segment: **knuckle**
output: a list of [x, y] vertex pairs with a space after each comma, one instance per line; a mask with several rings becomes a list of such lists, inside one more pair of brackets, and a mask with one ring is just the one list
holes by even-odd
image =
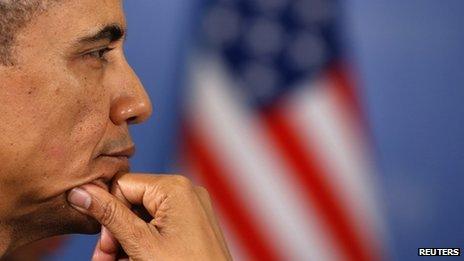
[[113, 201], [109, 201], [101, 204], [100, 221], [102, 224], [106, 225], [114, 223], [115, 218], [117, 214], [117, 203]]
[[142, 223], [142, 225], [137, 223], [132, 227], [131, 235], [133, 236], [134, 242], [136, 242], [140, 239], [145, 239], [150, 238], [150, 230], [147, 223]]
[[[148, 251], [153, 251], [156, 247], [155, 243], [157, 238], [153, 236], [153, 232], [150, 228], [151, 225], [144, 223], [144, 225], [135, 225], [132, 229], [130, 233], [130, 240], [127, 240], [126, 245], [127, 248], [130, 249], [130, 256], [135, 260], [150, 260], [152, 259], [141, 258], [146, 255]], [[150, 256], [153, 257], [154, 255]]]
[[195, 189], [196, 192], [201, 196], [209, 199], [210, 197], [210, 195], [208, 191], [205, 187], [201, 186], [196, 186]]
[[173, 183], [178, 186], [184, 188], [192, 188], [192, 182], [187, 177], [180, 175], [175, 175], [173, 176], [172, 177]]
[[194, 187], [191, 181], [187, 177], [180, 175], [173, 175], [168, 177], [165, 181], [165, 185], [163, 190], [166, 194], [167, 195], [177, 197], [191, 197], [195, 192]]

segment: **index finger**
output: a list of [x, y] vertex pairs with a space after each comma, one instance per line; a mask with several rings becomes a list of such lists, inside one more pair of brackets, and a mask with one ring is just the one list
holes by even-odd
[[132, 205], [143, 205], [152, 217], [155, 217], [156, 212], [162, 204], [167, 198], [191, 196], [195, 193], [192, 185], [188, 179], [179, 175], [164, 175], [142, 174], [132, 174], [129, 173], [117, 176], [113, 183], [117, 190], [121, 192], [125, 199]]

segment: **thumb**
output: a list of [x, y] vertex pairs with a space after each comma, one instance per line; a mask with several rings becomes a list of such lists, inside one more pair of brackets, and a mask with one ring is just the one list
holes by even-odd
[[149, 225], [137, 216], [125, 205], [122, 202], [105, 190], [93, 184], [88, 184], [71, 190], [68, 195], [68, 200], [72, 206], [81, 212], [94, 218], [109, 230], [118, 241], [129, 256], [133, 253], [139, 253], [140, 239], [146, 239], [149, 235], [153, 236], [152, 231], [149, 227]]

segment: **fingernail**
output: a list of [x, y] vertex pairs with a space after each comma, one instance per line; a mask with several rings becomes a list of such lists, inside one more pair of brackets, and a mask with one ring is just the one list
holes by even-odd
[[73, 205], [82, 208], [87, 209], [90, 207], [91, 201], [91, 197], [89, 193], [82, 189], [78, 188], [74, 188], [69, 192], [68, 197], [68, 201]]

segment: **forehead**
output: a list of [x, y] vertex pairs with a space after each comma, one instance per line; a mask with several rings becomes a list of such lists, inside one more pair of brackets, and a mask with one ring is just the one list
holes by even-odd
[[62, 43], [68, 43], [83, 36], [96, 32], [104, 26], [111, 24], [115, 24], [125, 28], [126, 24], [121, 0], [64, 0], [53, 6], [32, 20], [18, 35], [18, 45], [24, 44], [47, 45], [50, 47]]
[[54, 10], [59, 13], [63, 11], [67, 18], [68, 17], [79, 23], [78, 25], [87, 26], [108, 24], [115, 23], [119, 23], [124, 26], [125, 20], [121, 0], [64, 0], [61, 10], [55, 8]]

